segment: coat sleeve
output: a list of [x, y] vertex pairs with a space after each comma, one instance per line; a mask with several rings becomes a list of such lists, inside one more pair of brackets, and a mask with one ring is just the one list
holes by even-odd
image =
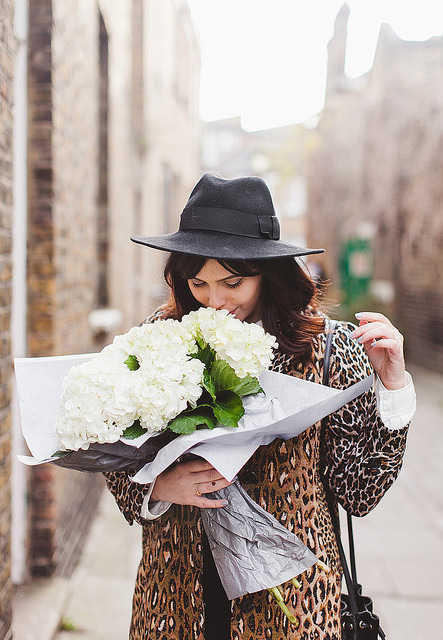
[[134, 521], [142, 525], [149, 523], [140, 514], [145, 495], [148, 493], [150, 485], [143, 485], [133, 482], [130, 478], [131, 473], [127, 472], [108, 472], [104, 474], [107, 486], [113, 495], [120, 510], [128, 522], [132, 525]]
[[[383, 423], [378, 414], [374, 389], [370, 390], [343, 407], [324, 421], [324, 445], [325, 477], [337, 499], [344, 508], [354, 516], [364, 516], [376, 506], [397, 477], [402, 465], [409, 425], [399, 430], [389, 430]], [[339, 323], [334, 333], [331, 352], [330, 386], [343, 389], [357, 382], [373, 372], [363, 347], [349, 336], [354, 327], [350, 324]]]

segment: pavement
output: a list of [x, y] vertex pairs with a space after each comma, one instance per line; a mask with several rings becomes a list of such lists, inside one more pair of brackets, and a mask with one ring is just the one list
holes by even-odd
[[[379, 617], [388, 640], [438, 640], [442, 638], [443, 596], [443, 375], [416, 367], [410, 367], [416, 387], [418, 404], [409, 437], [403, 468], [398, 479], [377, 507], [366, 517], [354, 520], [354, 533], [357, 558], [357, 573], [365, 594], [372, 597], [375, 611]], [[78, 565], [70, 579], [57, 578], [34, 581], [17, 589], [14, 605], [14, 640], [123, 640], [128, 637], [132, 594], [138, 562], [141, 554], [141, 528], [137, 525], [129, 526], [118, 510], [110, 493], [105, 490]]]

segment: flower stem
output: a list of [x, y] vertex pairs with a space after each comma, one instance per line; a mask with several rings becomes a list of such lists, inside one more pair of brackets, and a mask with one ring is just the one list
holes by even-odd
[[299, 589], [303, 586], [302, 585], [294, 576], [291, 581], [295, 588]]
[[316, 564], [317, 564], [319, 568], [327, 573], [331, 572], [330, 571], [330, 567], [324, 563], [320, 560], [318, 560]]
[[289, 620], [292, 624], [298, 626], [298, 621], [296, 617], [290, 612], [283, 600], [283, 598], [278, 588], [273, 586], [272, 588], [268, 588], [268, 590], [274, 598], [278, 605]]

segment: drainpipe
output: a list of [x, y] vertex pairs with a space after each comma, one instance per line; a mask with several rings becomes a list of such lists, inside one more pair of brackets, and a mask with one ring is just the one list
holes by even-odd
[[[12, 357], [27, 357], [27, 280], [26, 276], [27, 256], [27, 72], [28, 38], [28, 0], [15, 0], [14, 13], [14, 35], [17, 43], [14, 65], [13, 183], [12, 263], [12, 290], [11, 335]], [[26, 501], [27, 487], [27, 472], [25, 466], [17, 461], [16, 455], [26, 453], [26, 447], [21, 433], [17, 394], [13, 383], [12, 412], [11, 502], [12, 513], [11, 532], [11, 576], [14, 583], [19, 584], [26, 580], [26, 541], [27, 519]]]

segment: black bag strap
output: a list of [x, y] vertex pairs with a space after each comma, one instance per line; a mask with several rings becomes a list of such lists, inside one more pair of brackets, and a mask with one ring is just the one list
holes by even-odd
[[[353, 533], [352, 518], [351, 514], [347, 511], [347, 522], [351, 571], [349, 568], [341, 539], [340, 526], [338, 516], [337, 506], [324, 473], [323, 472], [322, 478], [335, 535], [340, 559], [348, 593], [351, 612], [354, 619], [354, 634], [357, 639], [357, 625], [358, 609], [357, 596], [359, 593], [360, 586], [357, 581], [354, 538]], [[332, 342], [335, 329], [338, 324], [336, 320], [330, 320], [326, 337], [324, 356], [322, 384], [328, 386], [330, 374], [330, 363]], [[387, 638], [380, 627], [378, 633], [382, 639]]]
[[[336, 509], [336, 505], [327, 481], [323, 476], [323, 482], [337, 544], [344, 577], [346, 582], [352, 614], [357, 618], [358, 608], [356, 596], [357, 586], [355, 555], [355, 549], [353, 537], [352, 516], [347, 512], [347, 516], [349, 544], [351, 559], [352, 575], [349, 569], [341, 539], [339, 522]], [[337, 321], [331, 320], [327, 331], [324, 355], [323, 373], [322, 384], [328, 386], [329, 384], [331, 350], [333, 337], [335, 329], [337, 325]]]
[[329, 387], [330, 364], [331, 350], [333, 337], [335, 329], [337, 325], [337, 320], [330, 320], [328, 329], [326, 335], [326, 341], [324, 353], [323, 376], [322, 380], [322, 384]]

